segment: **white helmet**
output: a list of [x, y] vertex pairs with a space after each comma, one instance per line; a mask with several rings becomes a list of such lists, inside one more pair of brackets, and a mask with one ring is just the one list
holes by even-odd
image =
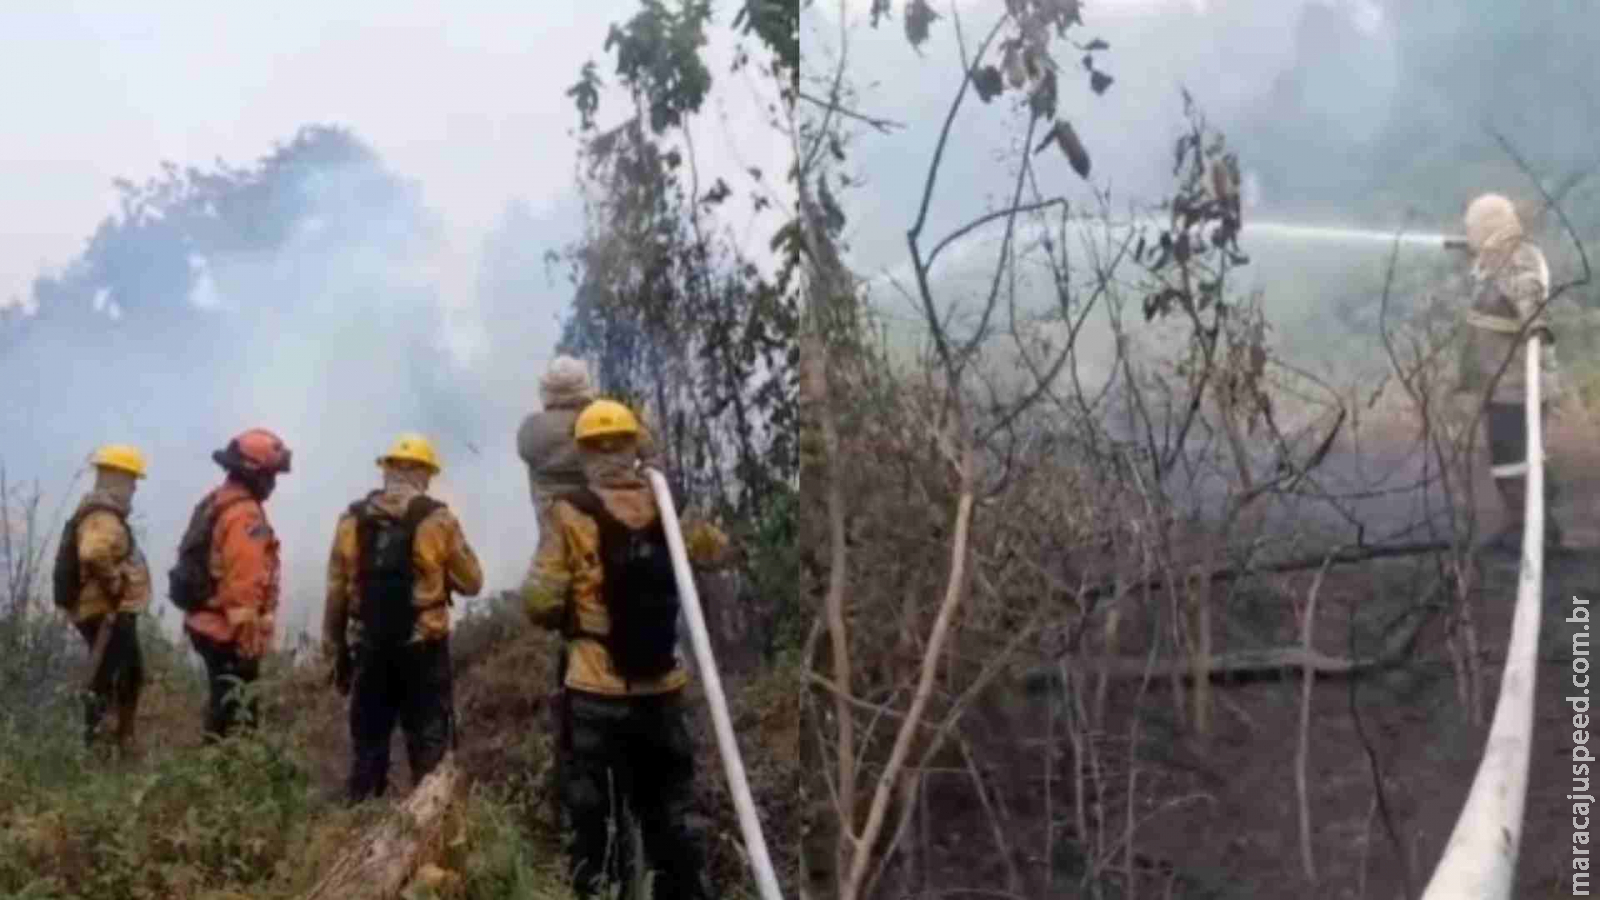
[[540, 383], [541, 399], [547, 408], [559, 406], [582, 406], [595, 397], [587, 366], [582, 360], [566, 355], [558, 355], [551, 363]]
[[1468, 242], [1474, 251], [1481, 252], [1487, 245], [1522, 235], [1522, 228], [1514, 206], [1510, 200], [1499, 194], [1489, 193], [1481, 195], [1472, 201], [1465, 212], [1464, 221]]

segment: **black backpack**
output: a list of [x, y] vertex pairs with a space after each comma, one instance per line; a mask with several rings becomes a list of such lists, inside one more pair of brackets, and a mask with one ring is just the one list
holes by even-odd
[[54, 604], [58, 608], [70, 613], [76, 610], [82, 587], [80, 559], [78, 552], [77, 530], [82, 521], [92, 512], [103, 510], [114, 513], [128, 534], [129, 546], [125, 560], [135, 552], [135, 542], [131, 529], [127, 528], [126, 515], [123, 510], [108, 503], [91, 500], [81, 506], [66, 522], [57, 548], [53, 573]]
[[617, 673], [628, 683], [660, 677], [676, 667], [677, 618], [679, 611], [678, 587], [664, 529], [659, 517], [643, 528], [634, 530], [613, 516], [594, 492], [586, 488], [562, 494], [561, 498], [598, 522], [602, 568], [602, 595], [610, 621], [610, 633], [603, 635], [584, 632], [569, 620], [567, 632], [592, 638], [605, 644]]
[[181, 539], [176, 563], [168, 574], [169, 587], [168, 596], [175, 607], [187, 614], [203, 608], [215, 592], [215, 584], [209, 567], [211, 543], [217, 519], [225, 509], [251, 498], [238, 495], [219, 504], [215, 503], [215, 494], [209, 494], [194, 506], [189, 522]]
[[416, 529], [425, 518], [446, 504], [424, 495], [413, 498], [400, 518], [393, 517], [368, 504], [373, 495], [350, 504], [349, 513], [356, 518], [359, 562], [356, 580], [360, 594], [359, 617], [363, 627], [362, 641], [376, 647], [393, 648], [410, 640], [419, 610], [415, 607], [413, 591], [415, 576], [412, 560], [412, 547]]

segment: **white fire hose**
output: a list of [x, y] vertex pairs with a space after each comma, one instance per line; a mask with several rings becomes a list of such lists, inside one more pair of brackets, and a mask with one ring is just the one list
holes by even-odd
[[720, 755], [733, 799], [750, 862], [763, 900], [783, 900], [764, 840], [734, 734], [703, 614], [695, 587], [676, 510], [665, 478], [658, 470], [646, 468], [647, 474], [663, 521], [676, 576], [682, 606], [699, 672], [710, 707]]
[[1484, 755], [1457, 823], [1422, 900], [1504, 900], [1510, 898], [1521, 836], [1530, 756], [1542, 598], [1542, 572], [1544, 537], [1544, 456], [1540, 417], [1540, 339], [1534, 336], [1527, 341], [1526, 451], [1528, 464], [1521, 566], [1511, 639], [1506, 656], [1499, 695]]

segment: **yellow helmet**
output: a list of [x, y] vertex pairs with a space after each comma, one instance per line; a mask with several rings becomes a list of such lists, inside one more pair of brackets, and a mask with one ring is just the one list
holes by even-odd
[[436, 475], [441, 469], [440, 460], [432, 444], [420, 434], [408, 433], [400, 436], [385, 455], [378, 458], [377, 463], [381, 466], [389, 462], [400, 461], [419, 463], [427, 467]]
[[131, 474], [138, 478], [144, 478], [146, 473], [146, 464], [142, 453], [132, 445], [111, 444], [100, 447], [94, 454], [89, 463], [95, 467], [116, 470]]
[[579, 441], [619, 435], [636, 436], [640, 433], [640, 425], [633, 413], [624, 405], [615, 401], [601, 399], [594, 401], [584, 408], [577, 418], [574, 429], [574, 438]]

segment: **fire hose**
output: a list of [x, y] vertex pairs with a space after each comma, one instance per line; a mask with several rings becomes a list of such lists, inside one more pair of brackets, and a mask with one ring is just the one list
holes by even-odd
[[1526, 450], [1528, 467], [1520, 573], [1512, 630], [1494, 716], [1484, 753], [1465, 804], [1422, 900], [1505, 900], [1510, 897], [1522, 830], [1530, 758], [1542, 597], [1542, 574], [1544, 535], [1544, 457], [1540, 417], [1540, 337], [1529, 338], [1526, 353]]
[[710, 708], [720, 756], [738, 817], [748, 856], [763, 900], [783, 900], [763, 837], [732, 726], [703, 614], [690, 567], [677, 513], [666, 480], [660, 471], [647, 467], [647, 474], [664, 524], [681, 601], [691, 639], [691, 644]]

